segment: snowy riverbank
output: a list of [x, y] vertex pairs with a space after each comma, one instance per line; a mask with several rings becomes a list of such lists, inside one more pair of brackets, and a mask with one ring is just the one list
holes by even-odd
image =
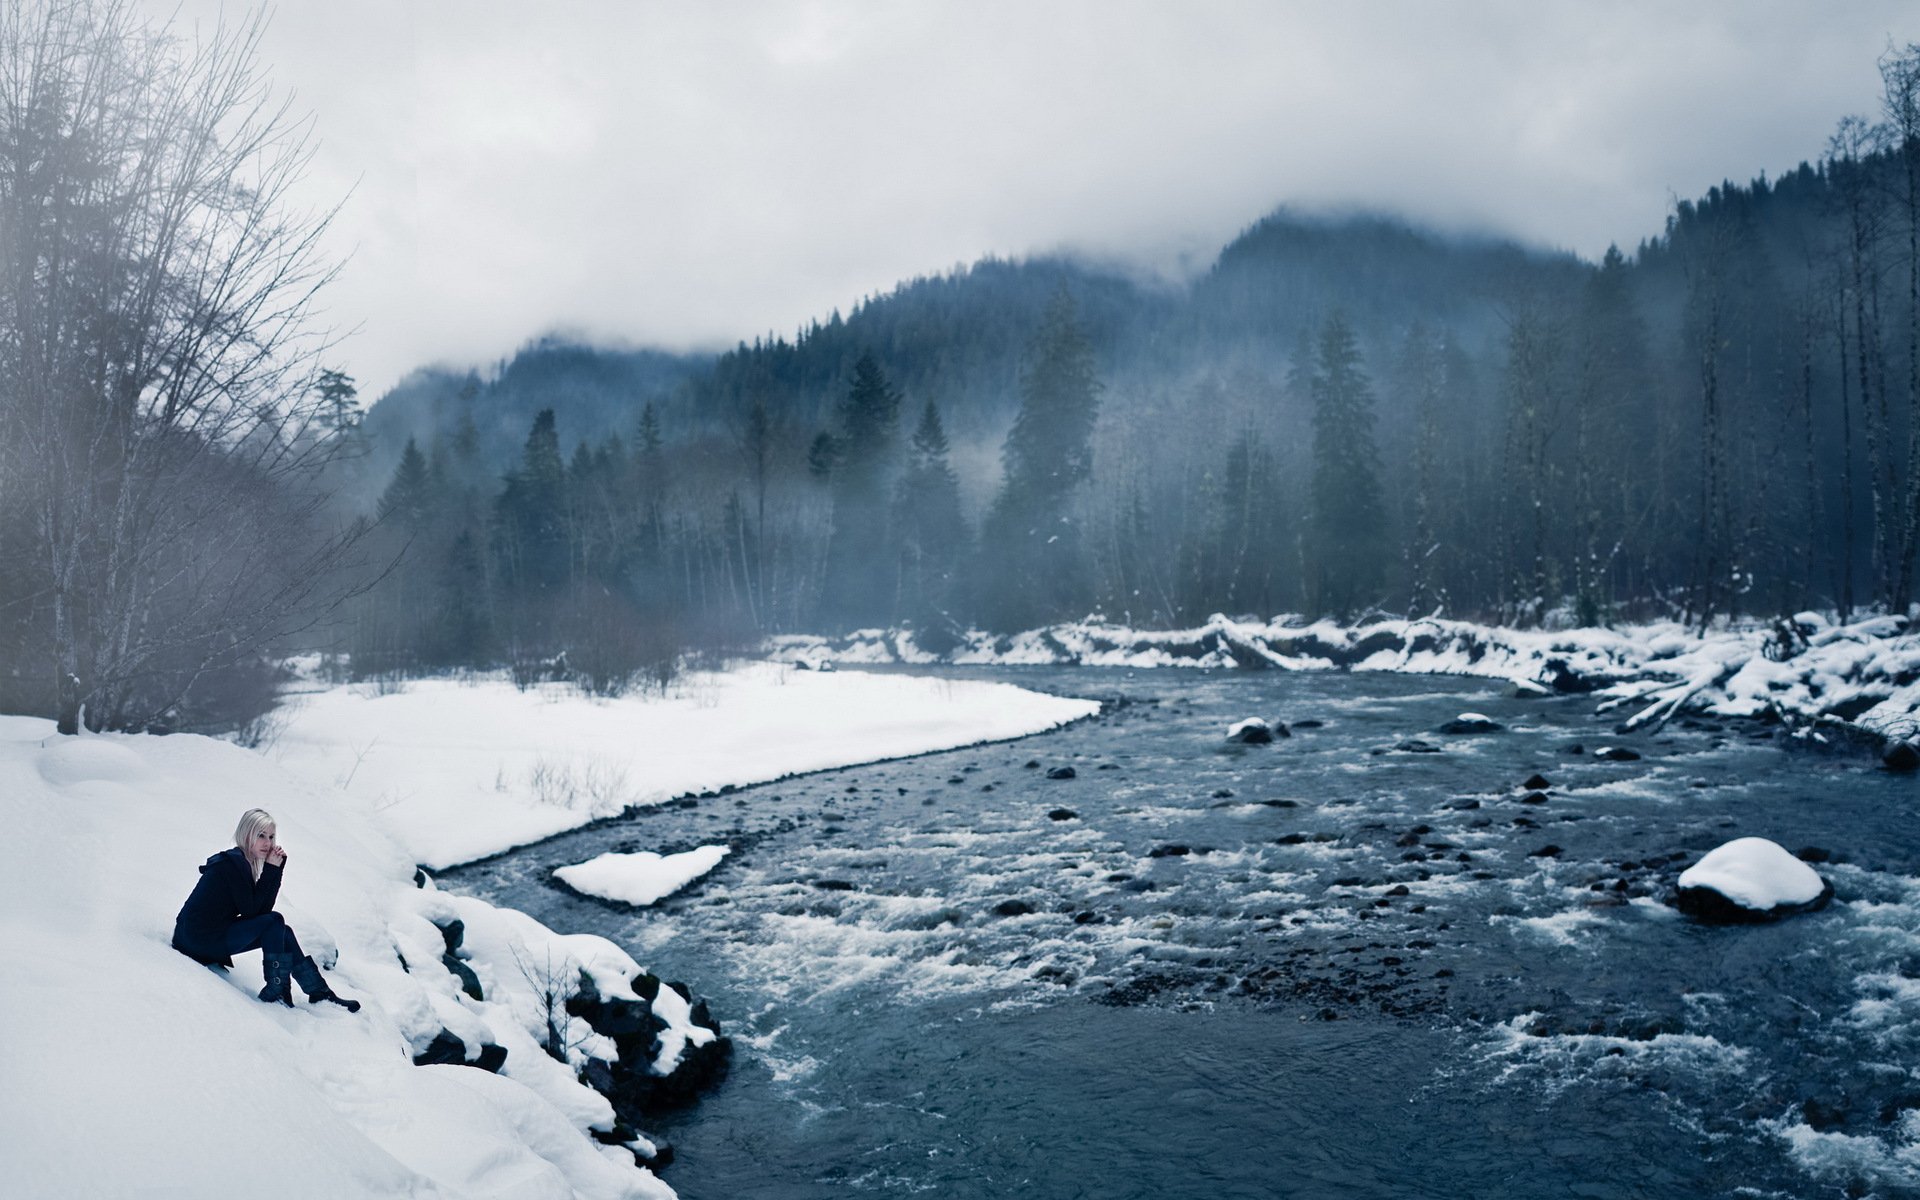
[[[519, 913], [415, 885], [415, 864], [482, 855], [652, 799], [1039, 731], [1097, 710], [1097, 704], [1034, 695], [1012, 687], [762, 666], [693, 680], [671, 697], [600, 702], [561, 690], [519, 693], [506, 683], [416, 683], [388, 696], [346, 688], [306, 697], [265, 754], [193, 735], [58, 737], [47, 720], [0, 716], [0, 925], [8, 952], [0, 960], [1, 1147], [11, 1196], [203, 1195], [256, 1185], [281, 1196], [671, 1197], [671, 1189], [635, 1162], [648, 1149], [577, 1076], [606, 1077], [589, 1059], [670, 1070], [712, 1035], [678, 991], [659, 986], [611, 941], [556, 933]], [[206, 856], [228, 844], [237, 814], [257, 804], [274, 812], [289, 858], [279, 906], [341, 993], [364, 1001], [363, 1011], [260, 1004], [259, 955], [246, 954], [223, 976], [170, 950], [171, 922]], [[545, 1053], [543, 989], [584, 982], [602, 1008], [651, 1008], [647, 1064], [576, 1020], [565, 1065]]]
[[728, 672], [703, 672], [683, 678], [666, 695], [595, 699], [557, 683], [520, 691], [502, 678], [409, 681], [395, 691], [355, 684], [288, 699], [281, 732], [265, 749], [267, 756], [314, 784], [333, 785], [369, 803], [415, 861], [436, 869], [508, 850], [634, 807], [804, 773], [1033, 734], [1098, 712], [1098, 702], [1042, 695], [1006, 685], [859, 673], [819, 673], [756, 662]]
[[1594, 692], [1637, 728], [1688, 710], [1732, 717], [1771, 715], [1812, 726], [1824, 722], [1846, 725], [1890, 741], [1912, 740], [1920, 728], [1920, 632], [1907, 617], [1868, 617], [1839, 625], [1817, 614], [1803, 612], [1787, 623], [1739, 625], [1700, 635], [1674, 623], [1554, 631], [1509, 629], [1441, 619], [1387, 620], [1350, 628], [1326, 621], [1303, 624], [1285, 617], [1264, 623], [1215, 616], [1194, 629], [1144, 632], [1093, 619], [1005, 637], [973, 632], [940, 656], [921, 650], [910, 632], [866, 630], [842, 638], [784, 637], [772, 643], [772, 658], [789, 662], [1043, 664], [1143, 667], [1326, 669], [1460, 675], [1509, 680], [1522, 690]]

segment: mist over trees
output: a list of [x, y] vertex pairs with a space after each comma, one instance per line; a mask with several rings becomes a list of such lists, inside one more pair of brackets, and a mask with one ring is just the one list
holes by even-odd
[[[1251, 225], [1190, 285], [1143, 281], [1067, 259], [989, 260], [904, 284], [787, 335], [768, 334], [710, 359], [540, 343], [486, 376], [420, 373], [375, 407], [363, 427], [411, 435], [372, 439], [364, 496], [430, 493], [435, 524], [411, 536], [406, 566], [367, 610], [456, 615], [463, 647], [424, 629], [394, 642], [394, 667], [555, 660], [614, 630], [649, 629], [644, 667], [657, 671], [687, 639], [746, 642], [771, 633], [907, 624], [934, 650], [968, 626], [1009, 632], [1096, 613], [1138, 626], [1180, 627], [1219, 611], [1264, 617], [1442, 613], [1525, 624], [1671, 617], [1693, 623], [1812, 609], [1902, 611], [1913, 601], [1920, 506], [1920, 49], [1883, 60], [1884, 112], [1840, 122], [1820, 161], [1677, 203], [1664, 229], [1595, 263], [1488, 239], [1444, 238], [1384, 217], [1309, 218], [1281, 210]], [[526, 445], [516, 461], [497, 448], [507, 418]]]

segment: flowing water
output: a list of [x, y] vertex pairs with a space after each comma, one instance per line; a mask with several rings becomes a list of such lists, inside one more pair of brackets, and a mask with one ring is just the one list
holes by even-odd
[[[1615, 735], [1590, 698], [1518, 699], [1488, 681], [1386, 675], [1005, 668], [943, 671], [1109, 701], [1101, 716], [1039, 737], [810, 776], [643, 812], [443, 875], [441, 885], [523, 909], [558, 930], [599, 932], [706, 998], [738, 1047], [731, 1075], [696, 1107], [651, 1123], [679, 1152], [665, 1176], [686, 1200], [781, 1200], [926, 1192], [947, 1198], [1816, 1197], [1920, 1195], [1920, 789], [1860, 752], [1806, 747], [1758, 724], [1688, 721], [1651, 734]], [[1700, 926], [1664, 904], [1680, 871], [1716, 844], [1747, 834], [1828, 852], [1834, 904], [1770, 926]], [[670, 852], [722, 841], [737, 848], [716, 872], [677, 897], [637, 913], [565, 894], [549, 871], [609, 850]], [[1293, 736], [1262, 747], [1226, 743], [1227, 726], [1250, 715], [1295, 723]], [[1433, 730], [1466, 709], [1502, 723], [1501, 732], [1453, 737]], [[1601, 758], [1605, 746], [1633, 748], [1637, 762]]]

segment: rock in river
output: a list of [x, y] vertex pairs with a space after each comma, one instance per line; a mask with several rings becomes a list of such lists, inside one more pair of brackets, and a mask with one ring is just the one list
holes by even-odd
[[1754, 923], [1821, 908], [1832, 898], [1833, 888], [1817, 872], [1776, 843], [1761, 837], [1744, 837], [1727, 843], [1712, 851], [1679, 876], [1676, 904], [1681, 910], [1706, 921], [1718, 923]]
[[1451, 735], [1466, 735], [1496, 732], [1504, 729], [1502, 725], [1481, 714], [1466, 712], [1437, 727], [1436, 732]]
[[1285, 724], [1270, 725], [1265, 719], [1255, 717], [1239, 721], [1230, 727], [1227, 734], [1227, 741], [1244, 744], [1270, 744], [1278, 737], [1289, 737], [1290, 732]]

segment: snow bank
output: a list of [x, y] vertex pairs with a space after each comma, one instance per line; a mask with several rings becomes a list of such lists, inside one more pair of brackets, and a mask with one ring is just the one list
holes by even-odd
[[726, 845], [714, 845], [667, 856], [646, 852], [628, 854], [606, 853], [585, 862], [555, 869], [553, 876], [578, 892], [639, 907], [647, 906], [679, 890], [713, 870], [730, 850]]
[[822, 673], [762, 662], [731, 673], [690, 675], [669, 696], [590, 700], [562, 684], [522, 691], [504, 680], [411, 682], [389, 695], [364, 686], [339, 687], [299, 699], [269, 754], [294, 773], [370, 802], [412, 860], [435, 869], [499, 853], [640, 805], [813, 771], [1029, 735], [1096, 713], [1098, 702], [1047, 696], [1008, 685], [853, 672]]
[[[637, 1165], [631, 1152], [592, 1141], [586, 1130], [614, 1130], [612, 1107], [539, 1048], [540, 1008], [521, 962], [552, 962], [563, 972], [592, 960], [597, 981], [638, 972], [631, 958], [604, 939], [563, 938], [520, 914], [413, 886], [414, 856], [381, 831], [366, 801], [299, 778], [255, 753], [197, 736], [56, 736], [51, 721], [0, 716], [0, 1025], [0, 1148], [10, 1196], [217, 1195], [257, 1185], [278, 1195], [671, 1198], [672, 1190]], [[239, 813], [258, 804], [273, 812], [289, 856], [279, 907], [340, 992], [364, 1002], [358, 1015], [330, 1006], [287, 1008], [259, 1003], [259, 954], [240, 955], [230, 976], [201, 966], [168, 947], [173, 919], [206, 856], [226, 846]], [[487, 1043], [508, 1051], [501, 1075], [459, 1065], [416, 1067], [411, 1060], [444, 1032], [460, 1039], [470, 1059]], [[473, 1000], [443, 965], [442, 925], [457, 917], [466, 924], [465, 960], [489, 998]], [[588, 1039], [576, 1053], [612, 1050]]]
[[1680, 875], [1678, 882], [1683, 908], [1690, 892], [1706, 890], [1749, 912], [1764, 915], [1806, 908], [1820, 900], [1828, 888], [1817, 872], [1776, 843], [1760, 837], [1742, 837], [1717, 847]]
[[[1352, 628], [1282, 616], [1264, 623], [1215, 615], [1197, 628], [1143, 632], [1095, 618], [1009, 636], [971, 632], [944, 661], [985, 664], [1063, 664], [1134, 667], [1328, 669], [1464, 675], [1504, 680], [1527, 692], [1596, 691], [1609, 707], [1627, 708], [1629, 726], [1657, 723], [1684, 709], [1738, 717], [1764, 713], [1845, 723], [1894, 742], [1920, 736], [1920, 627], [1906, 617], [1870, 617], [1839, 625], [1816, 613], [1799, 613], [1790, 621], [1735, 626], [1701, 635], [1673, 622], [1605, 629], [1517, 630], [1442, 619], [1386, 620]], [[770, 655], [779, 661], [934, 662], [906, 632], [867, 630], [836, 640], [796, 636], [773, 639]]]

